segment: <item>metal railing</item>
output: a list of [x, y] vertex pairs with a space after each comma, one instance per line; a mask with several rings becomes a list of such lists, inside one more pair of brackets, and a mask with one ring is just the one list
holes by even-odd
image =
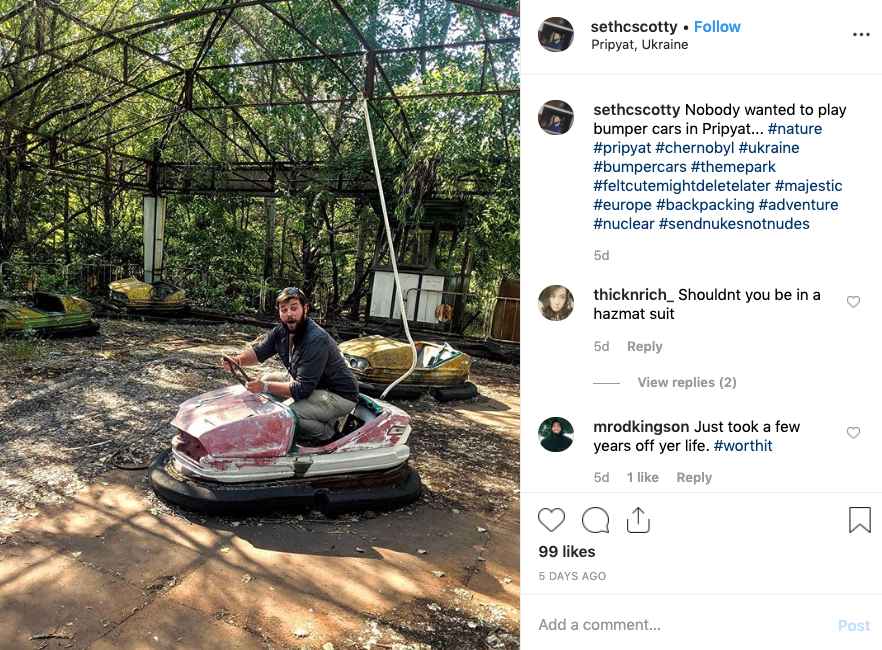
[[[443, 332], [470, 335], [477, 333], [477, 337], [487, 339], [485, 335], [488, 310], [486, 300], [495, 300], [495, 298], [485, 299], [481, 295], [469, 292], [461, 292], [445, 290], [428, 289], [413, 287], [405, 291], [404, 301], [406, 311], [409, 311], [409, 306], [412, 299], [411, 294], [415, 292], [420, 293], [437, 294], [453, 297], [451, 307], [453, 311], [449, 320], [443, 321], [435, 317], [436, 322], [441, 325], [435, 329]], [[418, 315], [417, 310], [423, 307], [417, 307], [414, 311], [414, 318], [408, 318], [412, 323], [429, 324], [428, 320], [417, 320]], [[448, 304], [442, 297], [438, 304]], [[474, 322], [479, 319], [478, 325]]]
[[131, 277], [140, 272], [141, 264], [107, 264], [73, 263], [68, 264], [17, 262], [0, 262], [0, 293], [14, 295], [38, 291], [58, 291], [87, 297], [106, 293], [108, 285], [115, 280]]
[[140, 272], [141, 264], [109, 264], [71, 263], [64, 266], [64, 280], [63, 287], [65, 292], [74, 293], [88, 297], [95, 296], [106, 297], [109, 284], [114, 281], [132, 277]]
[[42, 285], [52, 288], [57, 284], [62, 275], [63, 266], [52, 263], [2, 262], [0, 266], [0, 294], [5, 295], [15, 295], [40, 290]]

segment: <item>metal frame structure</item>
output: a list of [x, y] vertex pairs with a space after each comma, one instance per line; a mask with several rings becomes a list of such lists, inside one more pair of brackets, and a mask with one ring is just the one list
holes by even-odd
[[[173, 193], [263, 196], [293, 194], [310, 185], [343, 195], [372, 195], [375, 191], [367, 161], [339, 163], [337, 135], [328, 129], [328, 111], [355, 111], [364, 96], [390, 150], [407, 155], [421, 134], [412, 107], [420, 100], [451, 102], [482, 96], [496, 96], [500, 103], [500, 128], [508, 157], [498, 164], [510, 163], [510, 129], [506, 97], [519, 94], [518, 84], [500, 78], [500, 61], [518, 48], [517, 9], [473, 0], [447, 0], [449, 16], [479, 25], [478, 38], [387, 47], [366, 35], [349, 12], [364, 12], [355, 0], [209, 0], [200, 8], [175, 14], [145, 18], [122, 25], [96, 25], [50, 0], [27, 0], [0, 18], [0, 74], [12, 78], [15, 65], [41, 71], [25, 82], [7, 84], [8, 92], [0, 97], [0, 116], [7, 115], [5, 157], [14, 158], [20, 169], [40, 169], [48, 173], [156, 195]], [[400, 70], [409, 58], [443, 57], [472, 49], [482, 51], [479, 83], [452, 90], [420, 88], [403, 93], [390, 79], [389, 68]], [[318, 121], [325, 138], [322, 157], [298, 155], [267, 123], [287, 134], [297, 127], [291, 121], [297, 110]], [[96, 91], [85, 88], [68, 102], [41, 104], [35, 100], [70, 73], [87, 74]], [[276, 21], [288, 33], [298, 36], [296, 50], [286, 57], [261, 37], [260, 21]], [[161, 50], [159, 33], [184, 28], [201, 35], [184, 56]], [[310, 35], [308, 24], [319, 12], [334, 25], [335, 38], [322, 40]], [[70, 39], [50, 45], [47, 25], [61, 22], [77, 33]], [[322, 89], [302, 87], [297, 73], [300, 67], [327, 80]], [[14, 18], [27, 27], [28, 39], [3, 29]], [[236, 42], [252, 56], [249, 60], [236, 60]], [[190, 153], [187, 159], [170, 159], [169, 151]], [[26, 105], [31, 109], [26, 120], [16, 119]], [[214, 56], [214, 47], [224, 46], [224, 56]]]

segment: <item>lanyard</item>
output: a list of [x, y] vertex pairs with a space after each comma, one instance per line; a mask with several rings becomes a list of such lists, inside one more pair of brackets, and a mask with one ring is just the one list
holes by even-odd
[[292, 369], [293, 360], [294, 340], [294, 335], [289, 333], [289, 360], [288, 369], [289, 373], [293, 376]]

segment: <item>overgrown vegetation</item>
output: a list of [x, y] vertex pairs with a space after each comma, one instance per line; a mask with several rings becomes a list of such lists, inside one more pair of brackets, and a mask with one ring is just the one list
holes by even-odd
[[32, 329], [25, 329], [14, 337], [6, 335], [0, 330], [0, 361], [11, 363], [16, 362], [29, 361], [35, 358], [38, 354], [44, 342], [36, 336], [36, 332]]
[[[370, 70], [365, 55], [321, 59], [316, 53], [361, 52], [366, 48], [329, 3], [300, 0], [243, 7], [134, 30], [122, 29], [135, 22], [191, 11], [195, 6], [184, 0], [128, 0], [86, 3], [7, 3], [0, 26], [0, 257], [9, 275], [17, 262], [43, 263], [39, 287], [53, 290], [65, 284], [64, 264], [70, 273], [97, 265], [137, 268], [142, 262], [142, 188], [147, 160], [174, 163], [165, 171], [181, 189], [237, 176], [229, 170], [246, 163], [304, 165], [306, 178], [293, 190], [278, 182], [282, 197], [169, 194], [165, 265], [169, 276], [197, 278], [219, 307], [244, 308], [254, 300], [254, 278], [272, 278], [282, 286], [293, 280], [320, 298], [330, 316], [348, 310], [363, 299], [380, 219], [369, 197], [375, 185], [360, 101], [354, 101], [366, 82]], [[470, 252], [476, 261], [472, 292], [493, 295], [501, 278], [519, 275], [519, 95], [474, 94], [497, 88], [518, 88], [518, 44], [405, 51], [382, 56], [373, 94], [388, 98], [374, 103], [371, 116], [388, 197], [394, 201], [397, 219], [418, 224], [427, 197], [451, 197], [467, 202], [467, 220], [458, 253]], [[517, 35], [518, 20], [442, 0], [352, 0], [341, 4], [374, 50], [501, 38]], [[458, 96], [391, 101], [393, 91], [398, 97], [447, 92]], [[287, 63], [228, 67], [237, 64], [281, 59]], [[335, 191], [344, 178], [349, 191]], [[99, 27], [113, 35], [96, 37]]]

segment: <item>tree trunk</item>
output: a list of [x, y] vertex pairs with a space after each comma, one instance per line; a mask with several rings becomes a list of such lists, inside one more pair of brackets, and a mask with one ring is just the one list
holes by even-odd
[[314, 305], [317, 297], [314, 296], [318, 274], [318, 267], [317, 252], [315, 243], [319, 228], [316, 228], [315, 219], [316, 208], [315, 203], [315, 198], [310, 196], [306, 201], [304, 216], [304, 226], [302, 235], [300, 255], [301, 261], [301, 275], [300, 284]]
[[105, 235], [105, 240], [104, 244], [107, 249], [112, 249], [113, 231], [113, 197], [111, 191], [111, 159], [109, 151], [105, 151], [105, 168], [104, 172], [105, 184], [101, 187], [102, 199], [103, 224]]
[[63, 241], [64, 255], [66, 264], [70, 264], [72, 260], [69, 241], [70, 200], [69, 190], [65, 182], [64, 191], [64, 204]]
[[283, 217], [283, 222], [281, 235], [280, 256], [279, 254], [278, 277], [285, 277], [284, 257], [285, 255], [287, 235], [288, 219], [288, 211], [286, 210]]
[[364, 273], [367, 220], [367, 206], [362, 206], [359, 211], [357, 234], [356, 255], [354, 269], [353, 287], [350, 311], [350, 318], [357, 321], [360, 317], [360, 293], [357, 288]]
[[274, 242], [276, 223], [276, 197], [265, 197], [264, 201], [265, 221], [265, 249], [263, 271], [263, 278], [267, 278], [271, 276], [273, 272], [273, 256]]
[[328, 235], [328, 249], [332, 267], [332, 283], [331, 294], [328, 298], [329, 311], [333, 310], [336, 315], [338, 311], [339, 281], [339, 265], [336, 256], [336, 233], [333, 219], [334, 211], [334, 204], [327, 205], [323, 202], [320, 204], [321, 212]]

